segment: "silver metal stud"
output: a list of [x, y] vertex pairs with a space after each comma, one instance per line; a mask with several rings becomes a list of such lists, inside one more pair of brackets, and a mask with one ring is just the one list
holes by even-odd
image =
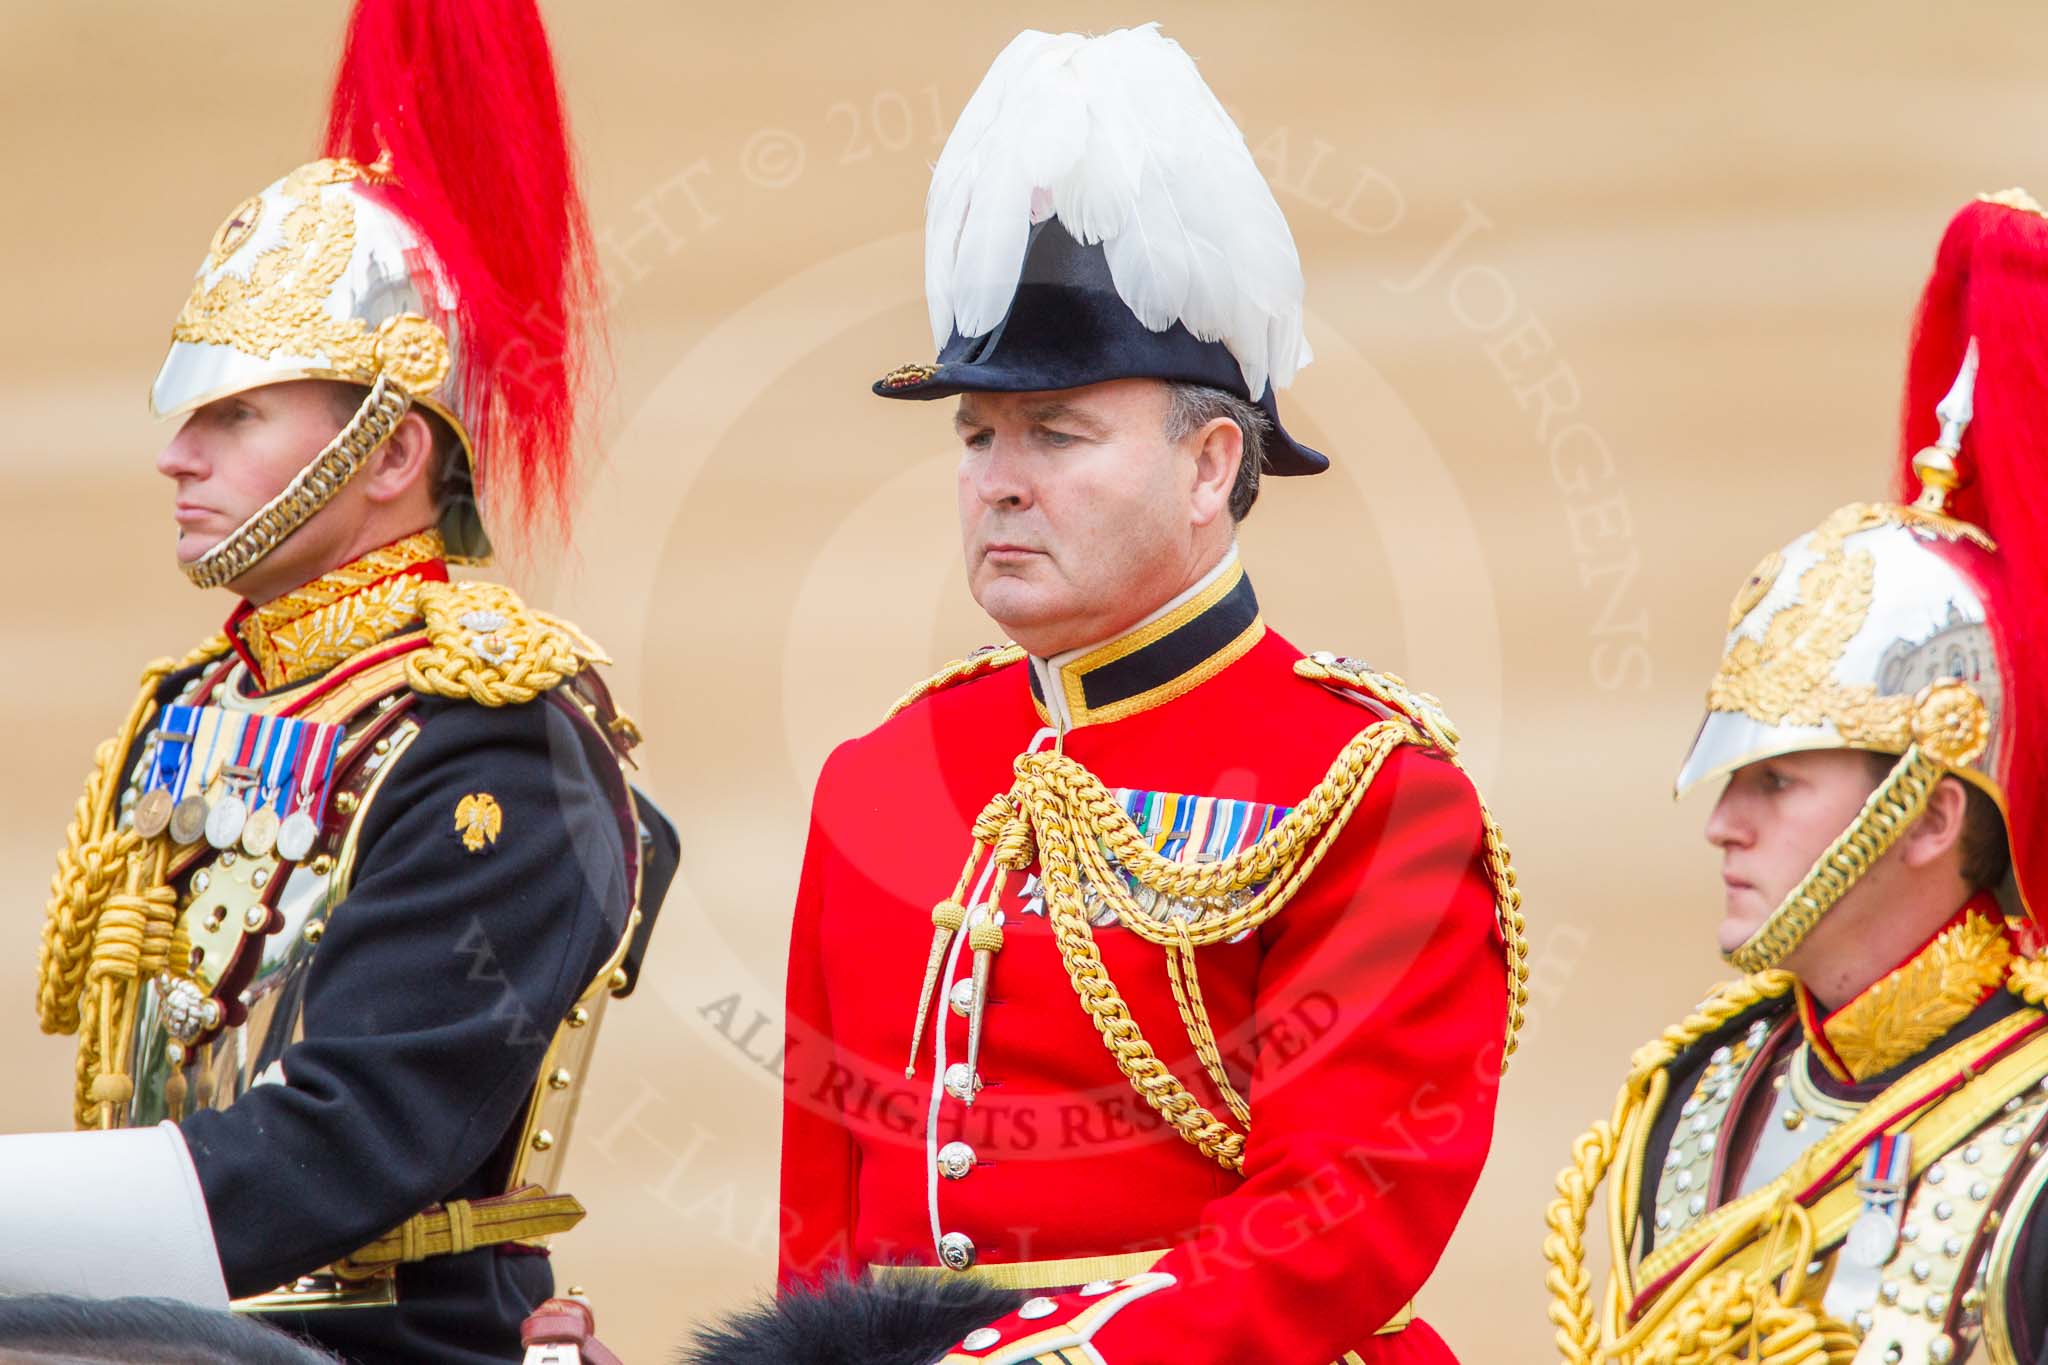
[[997, 1344], [1001, 1339], [1001, 1333], [993, 1328], [983, 1327], [968, 1333], [961, 1341], [961, 1346], [967, 1350], [976, 1351], [984, 1350]]
[[1054, 1299], [1038, 1295], [1028, 1300], [1018, 1308], [1017, 1315], [1028, 1320], [1034, 1320], [1048, 1316], [1056, 1310], [1057, 1305]]

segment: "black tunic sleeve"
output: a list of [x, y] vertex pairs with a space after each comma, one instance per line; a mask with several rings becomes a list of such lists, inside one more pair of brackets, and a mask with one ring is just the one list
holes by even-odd
[[[618, 813], [624, 792], [616, 766], [593, 733], [546, 698], [520, 706], [494, 708], [430, 699], [419, 703], [420, 734], [398, 759], [366, 812], [355, 876], [308, 969], [303, 1038], [283, 1052], [281, 1083], [258, 1084], [227, 1109], [193, 1114], [182, 1125], [208, 1205], [229, 1291], [238, 1296], [265, 1291], [348, 1254], [477, 1175], [519, 1118], [554, 1028], [612, 951], [624, 927], [630, 897]], [[503, 813], [496, 840], [470, 850], [455, 819], [458, 804], [471, 794], [490, 796]]]

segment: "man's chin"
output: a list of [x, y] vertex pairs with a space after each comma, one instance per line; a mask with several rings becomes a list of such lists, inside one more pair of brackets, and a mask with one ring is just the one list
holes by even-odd
[[1724, 956], [1737, 950], [1753, 936], [1763, 925], [1767, 916], [1757, 914], [1752, 906], [1746, 904], [1739, 908], [1730, 906], [1727, 910], [1717, 929], [1717, 947]]
[[224, 540], [224, 535], [198, 531], [181, 531], [177, 537], [174, 549], [175, 560], [182, 569], [197, 562]]

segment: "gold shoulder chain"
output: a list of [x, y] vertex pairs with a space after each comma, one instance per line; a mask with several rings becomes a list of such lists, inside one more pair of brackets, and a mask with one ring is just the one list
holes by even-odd
[[1020, 661], [1027, 655], [1021, 646], [1006, 643], [979, 647], [964, 657], [948, 664], [903, 695], [892, 705], [886, 718], [891, 718], [927, 695]]
[[[987, 851], [997, 872], [986, 905], [999, 904], [1006, 878], [1038, 861], [1044, 904], [1071, 985], [1125, 1079], [1182, 1137], [1224, 1168], [1241, 1172], [1246, 1134], [1207, 1109], [1155, 1053], [1108, 974], [1092, 934], [1090, 897], [1111, 909], [1124, 929], [1168, 952], [1168, 975], [1184, 1025], [1203, 1066], [1240, 1125], [1249, 1125], [1249, 1109], [1226, 1077], [1196, 976], [1195, 951], [1257, 929], [1288, 905], [1327, 855], [1391, 752], [1404, 745], [1433, 749], [1436, 743], [1403, 716], [1372, 723], [1347, 743], [1317, 786], [1258, 842], [1219, 862], [1186, 864], [1158, 855], [1108, 790], [1079, 763], [1059, 750], [1028, 753], [1015, 762], [1016, 781], [974, 821], [974, 844], [953, 895], [933, 908], [934, 935], [918, 1017], [920, 1030], [946, 944], [970, 922], [963, 900]], [[1517, 904], [1506, 850], [1489, 820], [1489, 861], [1500, 907]], [[978, 983], [1002, 941], [1001, 928], [983, 920], [971, 927]], [[968, 1066], [976, 1060], [981, 989], [970, 1017]], [[1130, 882], [1147, 894], [1142, 905]]]

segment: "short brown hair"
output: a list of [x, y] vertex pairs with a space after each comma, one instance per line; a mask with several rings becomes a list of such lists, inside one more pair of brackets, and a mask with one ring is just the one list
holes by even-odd
[[[2003, 815], [1990, 796], [1974, 784], [1959, 777], [1966, 794], [1966, 808], [1959, 843], [1962, 874], [1973, 890], [1994, 889], [2004, 882], [2010, 870], [2010, 849]], [[1882, 783], [1899, 761], [1897, 756], [1883, 753], [1865, 753], [1876, 783]]]

